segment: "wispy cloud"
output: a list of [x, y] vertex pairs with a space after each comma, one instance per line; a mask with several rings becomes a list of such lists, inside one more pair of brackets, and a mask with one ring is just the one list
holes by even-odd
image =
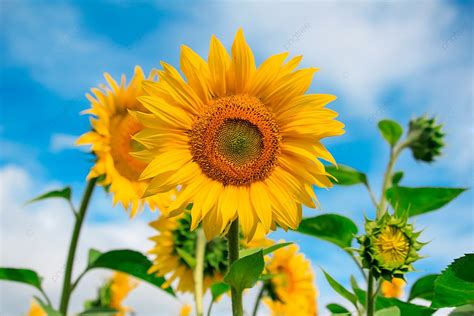
[[56, 153], [60, 152], [64, 150], [77, 149], [75, 142], [78, 138], [78, 136], [74, 135], [65, 134], [57, 133], [59, 134], [54, 134], [51, 136], [50, 143], [50, 151], [54, 153]]

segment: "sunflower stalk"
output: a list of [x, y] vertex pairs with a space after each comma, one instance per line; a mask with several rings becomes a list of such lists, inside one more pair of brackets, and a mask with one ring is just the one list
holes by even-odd
[[196, 232], [197, 236], [196, 245], [196, 265], [193, 272], [194, 282], [194, 293], [196, 309], [196, 316], [203, 316], [203, 281], [204, 263], [206, 243], [206, 238], [203, 229], [199, 228]]
[[381, 192], [380, 201], [377, 208], [376, 217], [377, 219], [381, 218], [385, 214], [387, 206], [387, 200], [385, 194], [386, 191], [390, 186], [391, 181], [393, 172], [393, 168], [397, 159], [402, 151], [408, 146], [411, 141], [410, 136], [404, 141], [398, 145], [390, 147], [390, 156], [389, 161], [387, 165], [382, 184], [382, 188]]
[[369, 270], [367, 286], [366, 301], [366, 306], [367, 316], [374, 316], [374, 312], [375, 298], [373, 287], [374, 289], [374, 281], [375, 281], [371, 270]]
[[77, 214], [69, 248], [66, 264], [62, 291], [61, 296], [59, 309], [62, 315], [67, 315], [67, 312], [70, 298], [73, 287], [71, 280], [75, 256], [78, 242], [83, 223], [93, 191], [97, 181], [97, 178], [93, 178], [88, 181], [82, 200], [79, 211]]
[[[228, 251], [229, 255], [228, 259], [229, 263], [229, 269], [233, 263], [239, 259], [239, 220], [237, 219], [232, 222], [227, 235], [228, 243]], [[231, 287], [231, 295], [233, 316], [243, 316], [242, 296], [242, 292], [239, 292], [235, 287]]]

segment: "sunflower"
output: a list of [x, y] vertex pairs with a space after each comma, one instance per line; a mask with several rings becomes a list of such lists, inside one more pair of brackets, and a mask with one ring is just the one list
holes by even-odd
[[[175, 217], [167, 217], [162, 215], [156, 220], [150, 223], [150, 226], [157, 230], [159, 234], [150, 238], [156, 245], [148, 252], [156, 256], [153, 265], [148, 272], [154, 273], [158, 276], [167, 276], [169, 277], [162, 287], [167, 288], [176, 280], [178, 280], [176, 290], [182, 292], [194, 292], [193, 268], [192, 267], [195, 254], [197, 235], [195, 231], [190, 231], [191, 221], [189, 213], [183, 213]], [[222, 279], [228, 267], [227, 258], [228, 254], [226, 241], [222, 238], [218, 237], [206, 243], [204, 262], [204, 279], [203, 283], [204, 291], [211, 286], [211, 284]]]
[[399, 278], [403, 278], [405, 273], [409, 272], [414, 270], [413, 263], [422, 257], [417, 252], [427, 243], [423, 243], [418, 240], [421, 232], [415, 232], [413, 225], [408, 223], [408, 212], [398, 215], [391, 215], [387, 212], [380, 219], [373, 221], [366, 218], [365, 228], [366, 234], [357, 238], [360, 245], [359, 252], [361, 256], [363, 267], [372, 270], [373, 275], [377, 278], [381, 277], [390, 282], [394, 277]]
[[384, 280], [381, 286], [381, 291], [384, 297], [391, 298], [400, 298], [403, 294], [406, 283], [403, 279], [399, 278], [394, 278], [390, 281]]
[[[128, 111], [133, 110], [147, 111], [135, 98], [143, 94], [142, 82], [145, 78], [141, 68], [136, 65], [133, 78], [126, 87], [124, 75], [119, 85], [107, 72], [104, 76], [110, 87], [103, 86], [91, 89], [92, 95], [87, 93], [87, 97], [91, 104], [91, 108], [83, 112], [94, 116], [91, 120], [92, 131], [86, 133], [77, 140], [77, 145], [92, 145], [92, 151], [96, 157], [96, 163], [91, 169], [88, 178], [106, 176], [102, 182], [103, 186], [110, 186], [109, 190], [113, 193], [114, 204], [120, 202], [124, 208], [130, 211], [130, 215], [134, 216], [146, 203], [153, 209], [157, 208], [164, 209], [169, 200], [168, 193], [157, 195], [144, 200], [140, 199], [146, 187], [146, 183], [139, 181], [139, 176], [146, 167], [146, 163], [132, 156], [130, 152], [135, 150], [139, 153], [143, 146], [131, 138], [131, 136], [144, 128]], [[155, 77], [150, 74], [149, 81]]]
[[115, 272], [112, 278], [110, 286], [110, 307], [115, 309], [119, 311], [115, 316], [124, 316], [126, 312], [132, 311], [131, 309], [122, 305], [123, 300], [128, 296], [129, 292], [133, 290], [133, 289], [139, 284], [126, 274], [125, 273]]
[[266, 270], [270, 275], [274, 275], [267, 286], [268, 297], [263, 300], [269, 307], [272, 312], [272, 315], [281, 316], [291, 315], [312, 316], [316, 315], [317, 311], [316, 299], [317, 293], [314, 283], [314, 277], [310, 261], [306, 259], [302, 253], [298, 253], [298, 246], [291, 245], [285, 248], [281, 248], [274, 252], [272, 257], [268, 261], [266, 265]]
[[47, 316], [47, 314], [42, 308], [36, 301], [37, 300], [33, 300], [31, 303], [30, 309], [28, 312], [27, 316]]
[[117, 310], [116, 316], [124, 316], [133, 309], [123, 306], [122, 303], [127, 296], [138, 284], [137, 282], [126, 274], [119, 272], [115, 272], [112, 277], [105, 282], [98, 290], [97, 297], [94, 299], [88, 300], [84, 302], [84, 307], [86, 310], [90, 309], [107, 307]]
[[314, 208], [317, 203], [313, 186], [331, 187], [325, 168], [318, 158], [322, 158], [335, 164], [335, 160], [321, 143], [322, 138], [343, 134], [343, 124], [335, 120], [337, 113], [323, 107], [336, 97], [325, 94], [305, 94], [317, 69], [313, 68], [295, 70], [302, 58], [296, 57], [285, 62], [288, 52], [272, 56], [256, 69], [253, 53], [245, 41], [243, 31], [238, 30], [233, 44], [231, 58], [217, 37], [212, 37], [207, 62], [186, 46], [182, 46], [180, 66], [185, 79], [169, 64], [161, 62], [163, 69], [157, 72], [160, 81], [145, 81], [143, 85], [146, 95], [137, 98], [150, 113], [137, 112], [133, 113], [146, 128], [133, 137], [147, 149], [140, 156], [149, 163], [141, 175], [140, 180], [150, 180], [145, 196], [167, 191], [180, 185], [181, 189], [176, 198], [170, 206], [169, 214], [175, 215], [192, 201], [192, 230], [202, 221], [208, 239], [223, 233], [231, 222], [238, 218], [245, 236], [251, 239], [258, 223], [261, 223], [266, 233], [277, 224], [285, 229], [298, 227], [302, 214], [302, 204]]
[[190, 316], [192, 311], [192, 306], [188, 304], [184, 304], [181, 308], [180, 311], [179, 316]]

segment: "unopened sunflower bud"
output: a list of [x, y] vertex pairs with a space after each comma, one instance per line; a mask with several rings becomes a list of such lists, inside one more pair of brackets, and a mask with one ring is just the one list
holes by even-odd
[[361, 246], [359, 250], [362, 260], [363, 267], [372, 270], [373, 275], [377, 278], [381, 277], [390, 281], [395, 277], [403, 279], [403, 275], [408, 272], [413, 271], [412, 263], [421, 258], [418, 251], [425, 245], [417, 240], [421, 232], [414, 232], [413, 225], [407, 223], [408, 216], [397, 217], [386, 213], [383, 217], [376, 221], [366, 220], [365, 228], [366, 234], [357, 238]]
[[420, 117], [411, 120], [409, 124], [409, 130], [408, 137], [409, 141], [408, 146], [411, 150], [415, 159], [427, 162], [432, 162], [436, 157], [441, 155], [441, 150], [444, 145], [443, 138], [445, 135], [442, 131], [442, 125], [436, 125], [435, 118]]

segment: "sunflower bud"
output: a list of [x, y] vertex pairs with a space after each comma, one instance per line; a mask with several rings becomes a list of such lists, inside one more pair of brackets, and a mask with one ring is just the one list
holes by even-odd
[[409, 131], [408, 138], [411, 139], [408, 146], [412, 151], [414, 158], [421, 161], [430, 162], [434, 161], [435, 157], [441, 155], [441, 149], [444, 145], [443, 138], [446, 135], [441, 131], [442, 127], [441, 125], [437, 125], [434, 118], [420, 117], [411, 120], [409, 124]]
[[425, 245], [417, 240], [421, 232], [414, 232], [413, 225], [407, 223], [408, 215], [406, 214], [400, 217], [393, 216], [387, 213], [383, 217], [376, 221], [366, 220], [365, 228], [366, 234], [357, 238], [361, 246], [359, 250], [362, 258], [363, 268], [372, 269], [373, 275], [377, 278], [381, 277], [390, 281], [395, 277], [403, 279], [403, 275], [407, 272], [413, 271], [412, 263], [421, 258], [418, 251]]

